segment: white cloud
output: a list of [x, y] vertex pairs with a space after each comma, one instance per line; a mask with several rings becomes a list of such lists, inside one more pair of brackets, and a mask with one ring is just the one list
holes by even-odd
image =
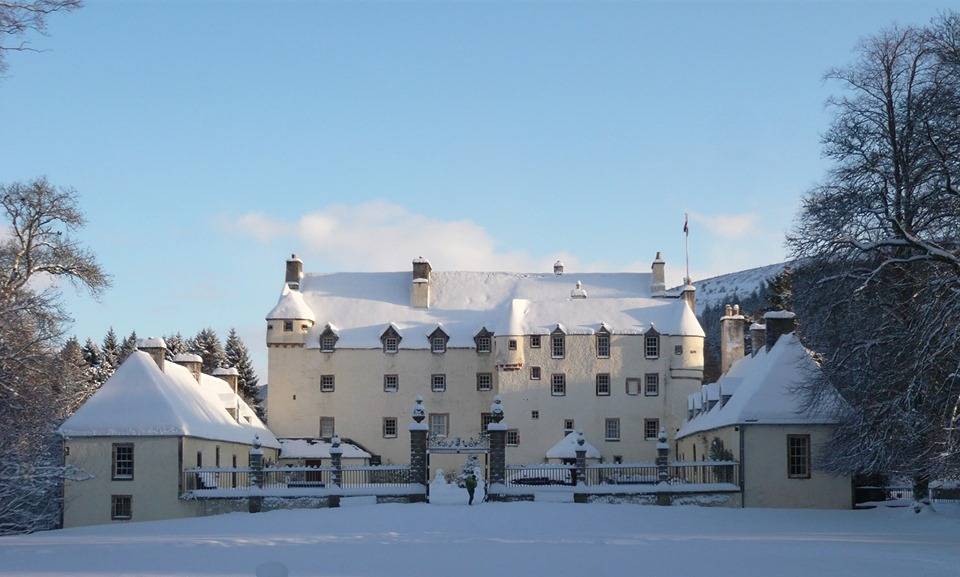
[[234, 224], [235, 227], [243, 233], [253, 237], [262, 242], [267, 242], [277, 237], [284, 235], [286, 228], [283, 222], [260, 213], [253, 212], [240, 215]]
[[756, 230], [760, 215], [751, 212], [735, 214], [708, 214], [692, 212], [689, 217], [693, 222], [701, 224], [714, 235], [725, 238], [743, 238]]

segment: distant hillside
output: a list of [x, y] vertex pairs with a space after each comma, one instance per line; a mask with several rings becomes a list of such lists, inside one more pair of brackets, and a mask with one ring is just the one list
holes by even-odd
[[697, 314], [701, 315], [707, 307], [714, 307], [735, 302], [731, 300], [736, 294], [742, 301], [759, 289], [764, 288], [767, 281], [781, 272], [787, 263], [778, 263], [761, 267], [726, 274], [694, 282], [696, 288]]

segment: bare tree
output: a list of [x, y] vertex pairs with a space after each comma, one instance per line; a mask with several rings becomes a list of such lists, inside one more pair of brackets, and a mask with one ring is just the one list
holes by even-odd
[[16, 51], [36, 51], [24, 37], [31, 32], [45, 34], [46, 30], [47, 18], [52, 13], [63, 11], [70, 11], [80, 8], [82, 4], [81, 0], [0, 0], [0, 73], [6, 72], [7, 67], [5, 56], [7, 52]]
[[82, 356], [76, 342], [60, 351], [64, 325], [69, 319], [62, 307], [58, 282], [67, 280], [97, 296], [109, 285], [109, 281], [92, 254], [70, 236], [85, 223], [74, 192], [57, 188], [42, 178], [24, 184], [16, 183], [0, 187], [0, 205], [7, 222], [4, 238], [0, 243], [0, 422], [5, 423], [0, 432], [0, 532], [20, 532], [52, 527], [59, 516], [59, 483], [64, 475], [77, 475], [62, 468], [62, 453], [55, 435], [56, 428], [92, 391], [92, 381], [81, 364]]
[[834, 164], [823, 183], [808, 194], [788, 244], [803, 267], [795, 296], [805, 322], [802, 331], [807, 345], [822, 353], [823, 377], [808, 392], [815, 403], [827, 386], [836, 386], [853, 410], [842, 413], [828, 468], [849, 473], [891, 473], [913, 477], [917, 494], [922, 497], [931, 476], [956, 474], [955, 449], [950, 449], [960, 391], [960, 195], [956, 186], [960, 146], [960, 88], [955, 46], [960, 35], [956, 14], [947, 14], [930, 28], [891, 28], [861, 42], [855, 65], [830, 71], [826, 77], [841, 84], [843, 94], [829, 101], [836, 115], [823, 140], [825, 154]]

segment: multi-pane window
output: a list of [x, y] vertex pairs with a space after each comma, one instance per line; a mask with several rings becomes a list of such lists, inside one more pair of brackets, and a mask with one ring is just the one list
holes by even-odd
[[490, 336], [478, 336], [476, 340], [477, 353], [487, 353], [491, 352], [492, 346], [492, 340]]
[[383, 386], [384, 392], [393, 393], [398, 391], [398, 384], [399, 382], [398, 375], [394, 374], [385, 374], [383, 377]]
[[518, 446], [520, 442], [519, 431], [516, 429], [510, 429], [506, 431], [505, 440], [506, 445], [511, 446]]
[[531, 413], [531, 419], [534, 420], [538, 420], [540, 415], [538, 410], [532, 410]]
[[565, 374], [561, 373], [557, 373], [552, 375], [551, 384], [551, 394], [554, 396], [566, 396], [566, 387]]
[[335, 422], [334, 417], [320, 417], [320, 424], [319, 436], [322, 438], [332, 438], [335, 433]]
[[533, 348], [540, 348], [541, 346], [541, 336], [539, 335], [531, 335], [530, 338], [530, 347]]
[[320, 388], [321, 392], [333, 392], [335, 389], [335, 376], [331, 374], [321, 375]]
[[658, 439], [660, 427], [659, 419], [644, 419], [644, 438], [647, 440], [654, 440]]
[[493, 414], [488, 412], [481, 412], [481, 431], [483, 432], [488, 430], [487, 428], [489, 424], [493, 422]]
[[292, 332], [293, 330], [293, 321], [284, 321], [283, 324], [283, 331], [286, 332]]
[[811, 455], [810, 440], [810, 435], [787, 435], [788, 447], [788, 478], [810, 478]]
[[627, 378], [626, 381], [626, 394], [628, 395], [635, 396], [640, 394], [640, 379], [634, 378]]
[[675, 345], [674, 352], [675, 355], [680, 356], [683, 354], [683, 346], [681, 345]]
[[609, 358], [610, 354], [610, 335], [607, 333], [600, 333], [596, 335], [596, 353], [598, 358]]
[[431, 390], [434, 392], [444, 392], [446, 389], [446, 374], [433, 374], [431, 377]]
[[438, 334], [431, 337], [431, 349], [433, 353], [443, 353], [446, 351], [447, 341], [446, 337]]
[[511, 350], [517, 350], [517, 340], [515, 339], [509, 339], [508, 344], [508, 349]]
[[659, 336], [650, 335], [645, 337], [644, 347], [645, 357], [648, 358], [659, 358], [659, 349], [660, 341]]
[[477, 373], [476, 377], [477, 379], [477, 391], [492, 391], [492, 373]]
[[596, 374], [596, 396], [609, 396], [611, 391], [610, 384], [610, 375], [606, 373]]
[[610, 441], [620, 441], [620, 418], [605, 418], [605, 440]]
[[574, 430], [575, 423], [574, 419], [564, 419], [563, 424], [564, 422], [564, 433], [568, 433]]
[[541, 380], [541, 367], [537, 366], [530, 366], [530, 380]]
[[649, 373], [645, 375], [645, 387], [644, 392], [645, 396], [659, 396], [659, 374], [655, 373]]
[[111, 520], [128, 520], [132, 519], [132, 496], [128, 495], [111, 495]]
[[385, 353], [397, 353], [398, 351], [399, 339], [394, 336], [388, 336], [383, 339], [383, 349]]
[[112, 445], [112, 480], [129, 480], [134, 478], [134, 448], [133, 444], [123, 443], [116, 443]]
[[431, 413], [429, 416], [430, 435], [445, 437], [449, 434], [449, 415], [445, 414]]
[[397, 418], [393, 417], [384, 417], [383, 420], [382, 430], [384, 438], [393, 438], [397, 437], [397, 433], [398, 429], [397, 424]]
[[565, 354], [565, 335], [561, 334], [555, 334], [551, 336], [551, 354], [552, 358], [564, 358]]
[[334, 351], [336, 342], [336, 337], [332, 335], [324, 335], [321, 339], [321, 351], [326, 352], [330, 352]]

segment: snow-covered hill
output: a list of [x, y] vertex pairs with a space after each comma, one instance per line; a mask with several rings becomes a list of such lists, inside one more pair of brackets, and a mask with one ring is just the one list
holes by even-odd
[[696, 289], [697, 314], [701, 314], [706, 307], [719, 304], [724, 304], [732, 295], [736, 294], [743, 298], [749, 295], [757, 289], [762, 287], [764, 283], [782, 271], [787, 263], [779, 263], [726, 274], [694, 282]]

